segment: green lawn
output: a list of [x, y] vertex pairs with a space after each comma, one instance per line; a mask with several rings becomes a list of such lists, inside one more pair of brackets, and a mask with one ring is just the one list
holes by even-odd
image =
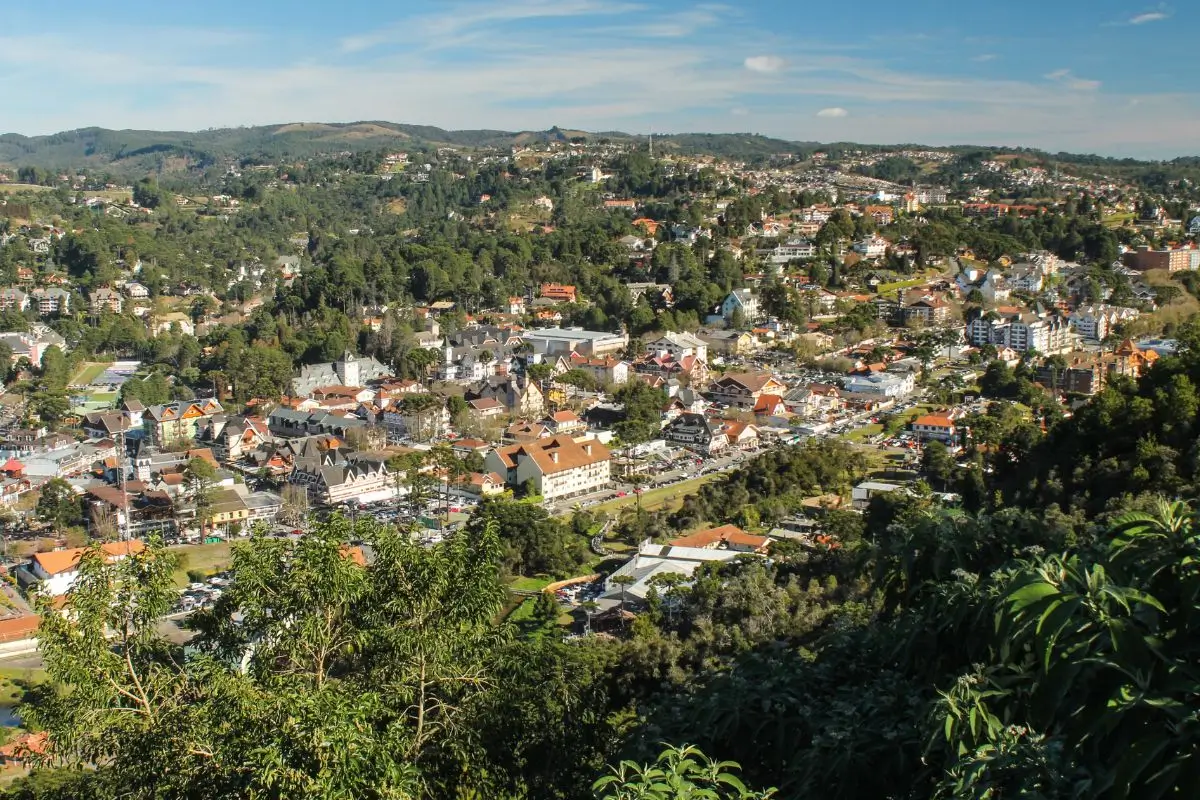
[[921, 285], [927, 282], [929, 278], [923, 277], [919, 278], [882, 284], [876, 287], [876, 292], [881, 295], [899, 290]]
[[532, 592], [541, 590], [554, 581], [554, 579], [548, 576], [536, 576], [534, 577], [517, 577], [510, 585], [510, 589], [517, 591], [521, 591]]
[[[693, 493], [704, 485], [721, 477], [723, 473], [718, 472], [696, 478], [680, 483], [648, 490], [642, 494], [642, 508], [648, 511], [657, 510], [668, 507], [677, 507], [685, 496]], [[623, 508], [636, 505], [637, 497], [631, 493], [627, 497], [610, 500], [588, 509], [592, 513], [603, 511], [613, 513]]]
[[211, 544], [184, 545], [168, 548], [181, 559], [173, 577], [176, 585], [182, 587], [188, 584], [187, 571], [198, 570], [209, 575], [228, 569], [232, 561], [232, 542], [225, 541]]
[[84, 386], [89, 385], [95, 380], [102, 375], [107, 368], [111, 366], [111, 362], [84, 362], [70, 382], [71, 385], [77, 385]]
[[881, 433], [885, 427], [881, 424], [873, 423], [849, 432], [843, 438], [848, 441], [852, 442], [861, 443]]

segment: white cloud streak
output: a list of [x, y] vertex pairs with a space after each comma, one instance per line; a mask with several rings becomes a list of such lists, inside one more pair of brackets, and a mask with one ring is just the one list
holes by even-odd
[[786, 63], [781, 57], [770, 55], [762, 55], [758, 56], [747, 57], [744, 61], [744, 65], [749, 71], [760, 73], [774, 73], [779, 71], [785, 67]]
[[849, 116], [849, 112], [845, 109], [840, 107], [830, 107], [828, 108], [824, 108], [817, 112], [816, 116], [820, 118], [843, 118]]
[[1128, 20], [1128, 24], [1135, 26], [1167, 19], [1170, 15], [1168, 13], [1160, 11], [1148, 12], [1136, 15]]

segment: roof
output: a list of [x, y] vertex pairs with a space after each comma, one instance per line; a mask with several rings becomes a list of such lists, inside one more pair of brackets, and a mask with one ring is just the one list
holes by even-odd
[[940, 427], [950, 428], [954, 426], [954, 422], [951, 418], [945, 415], [933, 414], [928, 414], [918, 418], [913, 422], [913, 426]]
[[775, 378], [769, 373], [728, 373], [714, 383], [719, 385], [728, 382], [732, 382], [744, 387], [752, 392], [762, 391], [765, 386]]
[[[50, 552], [36, 553], [31, 557], [48, 575], [55, 575], [75, 569], [86, 548], [72, 548]], [[145, 544], [139, 540], [131, 540], [120, 542], [111, 542], [100, 544], [100, 549], [104, 554], [106, 561], [111, 561], [129, 555], [138, 554], [145, 550]]]
[[496, 453], [507, 468], [515, 467], [523, 457], [532, 459], [543, 474], [551, 474], [610, 460], [611, 454], [607, 447], [597, 440], [586, 440], [581, 443], [566, 435], [557, 436], [497, 449]]
[[759, 549], [768, 545], [770, 541], [769, 537], [753, 535], [732, 524], [728, 524], [719, 527], [700, 531], [670, 541], [671, 547], [710, 548], [720, 544], [737, 545]]

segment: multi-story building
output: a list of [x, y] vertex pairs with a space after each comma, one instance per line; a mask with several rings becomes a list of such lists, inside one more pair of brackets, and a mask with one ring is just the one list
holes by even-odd
[[646, 344], [646, 352], [659, 354], [666, 353], [672, 356], [676, 361], [680, 361], [689, 356], [694, 356], [707, 362], [708, 350], [708, 345], [696, 336], [688, 332], [679, 333], [669, 332]]
[[158, 447], [167, 447], [196, 438], [200, 421], [224, 413], [220, 403], [214, 399], [191, 401], [181, 401], [148, 407], [143, 416], [143, 425], [149, 442]]
[[881, 257], [885, 255], [890, 245], [888, 241], [876, 235], [865, 238], [854, 243], [852, 249], [864, 257], [869, 258]]
[[69, 314], [71, 294], [61, 288], [37, 288], [30, 293], [30, 298], [40, 315], [61, 314]]
[[992, 345], [1010, 348], [1018, 352], [1036, 351], [1045, 354], [1052, 354], [1071, 351], [1077, 337], [1066, 317], [1055, 315], [1039, 316], [1030, 312], [1015, 311], [1002, 313], [976, 310], [968, 318], [965, 333], [968, 342], [974, 346]]
[[628, 335], [624, 333], [613, 333], [583, 330], [579, 328], [548, 328], [529, 330], [523, 335], [523, 339], [534, 348], [534, 352], [541, 355], [567, 355], [574, 352], [584, 355], [601, 355], [623, 351], [628, 346]]
[[1133, 251], [1123, 254], [1122, 262], [1127, 266], [1140, 271], [1162, 269], [1171, 272], [1196, 269], [1200, 262], [1200, 250], [1194, 247], [1173, 249], [1152, 250], [1144, 244]]
[[1101, 341], [1110, 335], [1118, 324], [1135, 319], [1139, 316], [1139, 310], [1131, 308], [1103, 305], [1079, 307], [1070, 315], [1069, 320], [1080, 337], [1087, 340]]
[[516, 488], [531, 482], [534, 491], [547, 503], [604, 489], [611, 483], [611, 453], [599, 440], [590, 439], [576, 440], [564, 434], [496, 449], [487, 455], [485, 463], [488, 470], [502, 476], [507, 486]]
[[797, 259], [807, 259], [814, 258], [817, 254], [817, 246], [812, 242], [805, 239], [796, 239], [780, 244], [773, 248], [760, 249], [757, 254], [769, 263], [777, 265], [783, 265]]
[[740, 310], [746, 322], [755, 322], [761, 315], [760, 307], [758, 299], [750, 289], [741, 288], [731, 291], [722, 302], [720, 313], [727, 322], [731, 321], [735, 313]]
[[754, 408], [759, 397], [764, 394], [785, 395], [788, 387], [769, 373], [729, 373], [713, 381], [709, 386], [707, 394], [714, 403], [726, 404], [732, 407], [749, 410]]
[[957, 444], [957, 428], [954, 420], [948, 414], [935, 414], [921, 415], [912, 422], [911, 428], [918, 441], [938, 441], [949, 446]]
[[325, 448], [314, 442], [306, 442], [305, 448], [296, 456], [293, 469], [289, 479], [291, 483], [305, 488], [311, 501], [318, 504], [334, 505], [352, 500], [362, 501], [373, 496], [377, 496], [390, 490], [390, 474], [383, 460], [355, 455], [346, 455], [341, 449]]
[[119, 314], [123, 307], [124, 299], [121, 294], [107, 287], [103, 287], [93, 291], [89, 299], [92, 313], [109, 312]]
[[888, 398], [900, 398], [905, 397], [914, 391], [916, 379], [912, 372], [900, 373], [876, 372], [868, 374], [847, 376], [843, 383], [843, 390], [849, 394], [870, 395]]
[[30, 303], [29, 296], [21, 289], [14, 287], [6, 287], [0, 291], [0, 309], [7, 310], [14, 310], [22, 312], [28, 309]]
[[668, 443], [701, 453], [712, 454], [724, 449], [730, 443], [719, 421], [710, 421], [701, 413], [682, 413], [669, 422], [662, 432], [662, 438]]

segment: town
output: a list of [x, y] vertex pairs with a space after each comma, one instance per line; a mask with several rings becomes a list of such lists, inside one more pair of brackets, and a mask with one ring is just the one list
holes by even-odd
[[214, 610], [236, 585], [234, 549], [267, 538], [294, 546], [345, 523], [344, 557], [365, 568], [379, 557], [362, 523], [400, 532], [427, 551], [497, 528], [508, 604], [502, 618], [563, 642], [610, 637], [635, 641], [680, 587], [703, 586], [724, 566], [828, 563], [909, 514], [982, 510], [1020, 481], [1018, 463], [1095, 398], [1130, 386], [1187, 350], [1188, 318], [1200, 309], [1200, 195], [1186, 178], [1164, 187], [1116, 163], [1085, 167], [1035, 154], [960, 148], [815, 147], [742, 157], [690, 151], [669, 141], [552, 132], [511, 144], [392, 146], [280, 158], [226, 159], [130, 181], [96, 166], [64, 172], [0, 167], [0, 365], [5, 365], [0, 424], [4, 585], [0, 654], [34, 665], [39, 602], [67, 603], [94, 552], [111, 566], [164, 546], [177, 560], [171, 606], [161, 625], [180, 644], [190, 638], [189, 615]]

